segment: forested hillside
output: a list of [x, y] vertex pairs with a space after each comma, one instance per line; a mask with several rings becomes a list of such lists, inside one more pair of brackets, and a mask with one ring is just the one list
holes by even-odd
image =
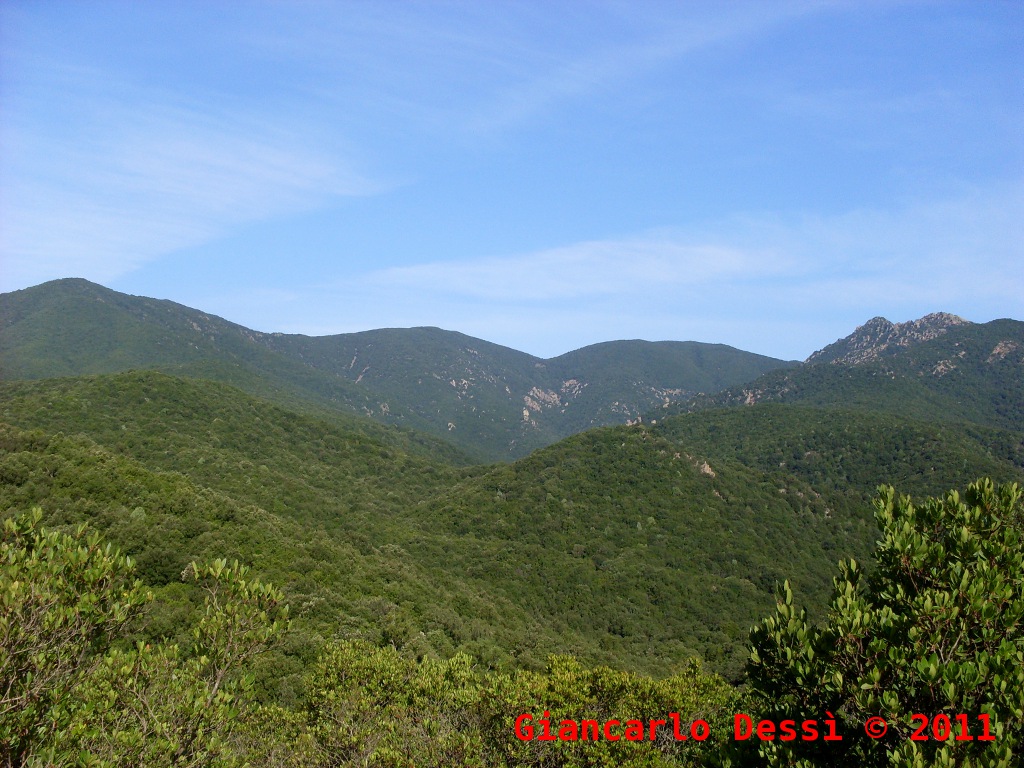
[[[746, 628], [771, 605], [775, 585], [788, 578], [811, 608], [825, 604], [835, 561], [847, 555], [863, 559], [874, 541], [868, 506], [879, 476], [891, 476], [916, 493], [937, 493], [954, 481], [986, 474], [1011, 479], [1024, 478], [1020, 435], [977, 427], [966, 431], [879, 414], [771, 405], [676, 416], [655, 425], [594, 429], [508, 465], [461, 469], [405, 451], [404, 434], [355, 420], [346, 428], [282, 409], [226, 386], [140, 372], [0, 385], [3, 419], [14, 427], [68, 437], [38, 439], [37, 449], [6, 449], [10, 505], [23, 509], [36, 504], [57, 515], [66, 505], [45, 475], [44, 444], [81, 452], [94, 443], [116, 467], [119, 455], [143, 472], [167, 473], [199, 492], [219, 494], [240, 508], [256, 508], [289, 531], [268, 556], [286, 570], [265, 570], [253, 556], [240, 558], [292, 594], [296, 583], [330, 596], [326, 602], [360, 618], [355, 636], [379, 637], [441, 655], [464, 649], [490, 664], [540, 666], [550, 652], [572, 652], [588, 660], [652, 672], [695, 654], [734, 679], [743, 671]], [[395, 572], [383, 594], [371, 577], [354, 583], [332, 570], [294, 577], [285, 565], [299, 556], [302, 530], [381, 561]], [[191, 558], [238, 555], [194, 542], [185, 548], [180, 534], [138, 541], [110, 536], [139, 562], [148, 584], [166, 586]], [[65, 458], [58, 487], [95, 510], [94, 481], [79, 478], [84, 460]], [[125, 517], [146, 509], [152, 494], [132, 499], [133, 483], [105, 482]], [[442, 584], [475, 598], [437, 603], [433, 586]], [[361, 590], [376, 596], [355, 608], [351, 598]], [[337, 629], [321, 621], [310, 626], [321, 636]], [[206, 508], [186, 514], [200, 520], [211, 513]]]
[[145, 369], [230, 384], [284, 406], [323, 417], [355, 413], [381, 422], [433, 434], [480, 461], [511, 460], [589, 427], [627, 423], [653, 407], [748, 380], [765, 371], [792, 364], [713, 343], [624, 341], [595, 345], [547, 361], [482, 340], [435, 328], [387, 329], [322, 337], [261, 333], [172, 302], [125, 295], [77, 278], [57, 281], [0, 296], [0, 378], [10, 381]]
[[715, 459], [730, 459], [781, 478], [803, 481], [828, 498], [830, 504], [850, 510], [863, 509], [867, 499], [873, 495], [879, 477], [889, 478], [907, 492], [917, 495], [935, 495], [950, 487], [961, 486], [982, 475], [1015, 479], [1024, 477], [1024, 437], [1021, 433], [968, 424], [911, 419], [890, 413], [838, 407], [824, 408], [767, 403], [748, 407], [709, 410], [666, 418], [656, 426], [657, 433]]
[[[335, 542], [390, 562], [398, 591], [416, 588], [420, 598], [389, 599], [380, 606], [395, 643], [420, 642], [426, 651], [468, 650], [489, 663], [540, 666], [549, 652], [570, 651], [592, 660], [653, 672], [674, 660], [699, 654], [733, 677], [741, 672], [746, 626], [769, 606], [775, 582], [788, 577], [816, 603], [823, 606], [831, 563], [841, 554], [860, 555], [871, 546], [864, 514], [829, 517], [825, 502], [802, 503], [816, 493], [801, 480], [787, 480], [791, 494], [780, 494], [777, 479], [730, 459], [705, 466], [703, 459], [639, 426], [592, 430], [511, 465], [468, 470], [424, 460], [357, 430], [347, 431], [289, 412], [231, 389], [146, 372], [1, 385], [4, 419], [17, 427], [82, 436], [51, 438], [63, 451], [98, 444], [112, 466], [120, 466], [114, 452], [147, 472], [168, 472], [198, 492], [205, 489], [303, 530], [318, 530]], [[55, 514], [66, 505], [43, 470], [50, 439], [40, 437], [35, 449], [8, 449], [10, 505], [23, 509], [36, 504]], [[172, 582], [191, 557], [238, 555], [184, 545], [179, 534], [134, 544], [113, 534], [114, 541], [140, 560], [140, 568], [154, 587]], [[85, 461], [65, 457], [57, 487], [95, 510], [90, 492], [97, 480], [78, 477]], [[435, 603], [426, 585], [445, 581], [506, 605], [500, 613], [461, 601]], [[132, 499], [134, 484], [108, 479], [101, 500], [114, 493], [123, 516], [148, 507], [151, 494]], [[334, 575], [302, 576], [307, 587], [353, 595], [353, 586]], [[271, 559], [286, 563], [296, 554], [283, 546], [295, 536], [284, 534]], [[293, 578], [262, 570], [290, 594]], [[783, 573], [777, 566], [780, 551], [793, 566]], [[521, 625], [499, 640], [494, 636], [517, 622]], [[206, 508], [187, 514], [200, 520], [211, 512]], [[478, 622], [477, 637], [465, 627]]]
[[[0, 501], [7, 555], [3, 626], [23, 626], [21, 585], [40, 578], [77, 606], [83, 582], [64, 583], [41, 558], [88, 551], [94, 568], [123, 574], [124, 608], [85, 674], [97, 701], [164, 700], [159, 729], [137, 744], [129, 715], [69, 704], [44, 709], [43, 741], [64, 738], [93, 755], [114, 736], [139, 764], [172, 765], [131, 749], [185, 754], [201, 732], [225, 736], [206, 745], [222, 766], [243, 753], [257, 765], [640, 765], [785, 764], [790, 752], [728, 742], [730, 711], [773, 712], [769, 681], [815, 668], [857, 676], [824, 633], [806, 660], [795, 627], [843, 625], [849, 600], [833, 593], [838, 561], [855, 558], [841, 578], [890, 578], [894, 565], [871, 555], [881, 534], [898, 538], [919, 523], [912, 506], [893, 498], [873, 505], [880, 483], [936, 500], [980, 477], [1024, 483], [1023, 323], [954, 323], [945, 316], [897, 326], [874, 321], [800, 367], [786, 368], [714, 344], [613, 342], [545, 361], [439, 329], [388, 330], [319, 339], [260, 335], [176, 305], [123, 296], [77, 280], [1, 302]], [[556, 743], [522, 739], [513, 729], [517, 716], [664, 718], [671, 707], [715, 729], [709, 741]], [[932, 503], [922, 537], [946, 537], [944, 515], [965, 521], [944, 548], [1017, 534], [1021, 514], [1015, 493], [971, 486], [972, 512], [951, 497]], [[880, 705], [848, 685], [815, 693], [851, 728]], [[513, 433], [552, 443], [507, 463], [475, 464]], [[997, 613], [1011, 645], [986, 654], [1019, 653], [1018, 573]], [[253, 643], [245, 668], [204, 668], [204, 654], [236, 640]], [[873, 765], [882, 753], [861, 738], [834, 764]], [[4, 749], [35, 750], [33, 738], [0, 719]], [[125, 562], [73, 532], [81, 523], [133, 560]], [[672, 405], [672, 400], [747, 377], [743, 386]], [[1017, 677], [1000, 670], [1012, 691], [992, 712], [1012, 712]], [[493, 430], [507, 408], [518, 409], [515, 432]], [[892, 672], [892, 690], [915, 697], [902, 668]], [[960, 692], [973, 672], [945, 669]], [[220, 678], [233, 681], [222, 700], [208, 686]], [[402, 427], [368, 419], [389, 410]], [[130, 670], [135, 688], [124, 688], [115, 670]], [[0, 641], [0, 668], [16, 656]], [[765, 621], [782, 594], [781, 619]], [[202, 698], [188, 717], [175, 707]], [[454, 412], [462, 424], [437, 427]], [[779, 697], [800, 697], [780, 682]], [[998, 509], [1007, 522], [984, 523]], [[407, 428], [432, 424], [433, 435]]]
[[[949, 325], [940, 321], [936, 329], [893, 342], [889, 335], [877, 339], [877, 322], [830, 346], [832, 353], [812, 355], [807, 364], [794, 369], [769, 372], [748, 383], [695, 399], [686, 406], [666, 409], [665, 414], [698, 408], [744, 405], [763, 402], [846, 407], [872, 411], [883, 411], [924, 421], [969, 422], [1016, 432], [1024, 432], [1024, 321], [998, 320], [983, 324], [960, 322]], [[919, 331], [927, 331], [927, 325], [917, 327]]]
[[182, 572], [183, 592], [202, 608], [183, 619], [192, 641], [176, 642], [167, 633], [126, 646], [135, 633], [154, 631], [141, 621], [154, 596], [134, 575], [133, 565], [80, 527], [72, 536], [40, 526], [41, 509], [4, 519], [0, 542], [0, 755], [9, 764], [310, 766], [602, 766], [818, 765], [855, 766], [913, 765], [1010, 767], [1019, 753], [1024, 702], [1024, 635], [1019, 624], [1024, 616], [1024, 510], [1019, 487], [983, 481], [918, 504], [882, 487], [874, 512], [882, 537], [876, 548], [878, 572], [866, 583], [856, 561], [842, 562], [827, 615], [816, 626], [797, 608], [787, 581], [775, 614], [758, 623], [751, 634], [749, 689], [737, 691], [692, 663], [656, 680], [603, 667], [589, 668], [568, 657], [552, 657], [543, 672], [486, 670], [461, 653], [447, 660], [409, 657], [392, 646], [355, 641], [328, 641], [300, 679], [303, 697], [262, 705], [253, 667], [293, 634], [283, 594], [235, 562], [190, 563]]

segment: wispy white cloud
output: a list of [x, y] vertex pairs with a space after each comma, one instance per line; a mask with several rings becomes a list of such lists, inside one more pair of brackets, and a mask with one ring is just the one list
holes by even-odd
[[[383, 188], [360, 173], [344, 150], [323, 141], [311, 146], [308, 127], [282, 116], [192, 103], [175, 94], [162, 94], [104, 81], [110, 73], [66, 70], [59, 73], [60, 86], [72, 95], [64, 99], [65, 122], [38, 122], [26, 117], [4, 123], [4, 159], [3, 222], [0, 235], [5, 285], [25, 285], [69, 274], [109, 281], [147, 261], [217, 237], [239, 225], [312, 207], [337, 197], [374, 194]], [[45, 95], [35, 95], [25, 112], [47, 109]]]
[[391, 120], [452, 135], [489, 135], [517, 128], [594, 97], [605, 97], [673, 62], [716, 46], [739, 43], [763, 36], [794, 20], [850, 6], [837, 0], [790, 0], [768, 4], [762, 2], [655, 4], [608, 2], [561, 5], [555, 13], [544, 3], [345, 5], [307, 5], [303, 15], [286, 14], [253, 26], [247, 42], [265, 58], [304, 67], [308, 78], [295, 86], [323, 103], [357, 103], [383, 127], [392, 128]]
[[776, 273], [782, 261], [760, 251], [737, 249], [725, 244], [692, 242], [671, 233], [652, 233], [624, 239], [584, 242], [532, 253], [503, 257], [488, 257], [466, 261], [447, 261], [384, 269], [365, 276], [358, 284], [369, 290], [407, 289], [426, 292], [438, 297], [461, 297], [491, 301], [546, 302], [616, 295], [654, 285], [667, 286], [692, 285]]
[[769, 291], [781, 286], [828, 294], [827, 301], [867, 302], [872, 291], [890, 298], [893, 292], [934, 300], [949, 300], [951, 291], [1002, 276], [985, 291], [1010, 298], [1020, 293], [1024, 277], [1015, 266], [1024, 248], [1024, 237], [1017, 223], [1024, 218], [1024, 185], [1010, 185], [986, 191], [975, 191], [955, 199], [912, 203], [894, 210], [857, 210], [835, 215], [782, 216], [769, 214], [738, 216], [690, 231], [667, 230], [618, 239], [588, 241], [524, 254], [438, 262], [383, 269], [367, 274], [357, 282], [361, 290], [417, 290], [438, 297], [459, 297], [502, 302], [545, 302], [617, 295], [655, 285], [663, 289], [750, 284]]
[[290, 314], [283, 306], [278, 327], [298, 333], [346, 332], [384, 326], [436, 325], [456, 329], [547, 357], [595, 341], [624, 337], [692, 339], [727, 343], [780, 357], [803, 358], [876, 314], [904, 321], [935, 311], [952, 311], [977, 321], [1024, 314], [1024, 275], [1019, 268], [1024, 239], [1016, 223], [1024, 219], [1024, 184], [1009, 184], [941, 200], [919, 201], [888, 210], [863, 209], [830, 216], [787, 216], [767, 214], [739, 216], [690, 231], [668, 230], [609, 240], [584, 242], [529, 253], [381, 269], [342, 283], [312, 287]]
[[[664, 7], [639, 9], [631, 4], [617, 6], [617, 27], [632, 32], [623, 40], [606, 41], [584, 50], [568, 50], [553, 61], [534, 62], [533, 69], [523, 68], [518, 78], [478, 105], [467, 126], [474, 130], [492, 130], [519, 123], [579, 98], [620, 89], [633, 80], [692, 54], [725, 44], [735, 44], [769, 32], [781, 25], [803, 16], [819, 13], [837, 4], [824, 2], [787, 2], [783, 3], [742, 3]], [[592, 8], [581, 8], [581, 16], [593, 14]], [[616, 10], [616, 4], [605, 4], [604, 11]]]

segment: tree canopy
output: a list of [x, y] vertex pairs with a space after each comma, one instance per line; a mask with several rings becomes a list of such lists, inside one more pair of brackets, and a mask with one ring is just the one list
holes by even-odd
[[[929, 766], [974, 766], [1009, 768], [1024, 737], [1024, 554], [1022, 539], [1021, 490], [1013, 483], [998, 488], [984, 479], [969, 486], [962, 497], [957, 491], [916, 504], [890, 487], [881, 487], [875, 513], [883, 536], [876, 549], [877, 569], [868, 577], [856, 561], [843, 562], [826, 622], [816, 626], [795, 606], [787, 584], [775, 615], [760, 623], [752, 633], [750, 681], [763, 698], [765, 712], [772, 718], [821, 718], [833, 712], [845, 739], [829, 742], [763, 741], [759, 749], [770, 765]], [[878, 740], [867, 737], [868, 719], [884, 718], [888, 733]]]

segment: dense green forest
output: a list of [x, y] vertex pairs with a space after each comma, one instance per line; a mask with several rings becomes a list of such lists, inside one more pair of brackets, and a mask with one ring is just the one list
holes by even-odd
[[147, 369], [185, 377], [223, 382], [285, 407], [327, 419], [355, 414], [437, 437], [479, 461], [511, 460], [589, 427], [626, 423], [652, 408], [702, 392], [713, 392], [790, 363], [712, 343], [620, 341], [594, 345], [547, 360], [476, 338], [436, 328], [387, 329], [320, 337], [262, 333], [175, 303], [119, 293], [81, 279], [65, 279], [0, 296], [0, 380], [35, 379]]
[[[657, 424], [591, 430], [507, 466], [459, 467], [423, 457], [369, 434], [293, 413], [228, 387], [142, 372], [2, 385], [4, 427], [0, 437], [0, 507], [10, 519], [38, 505], [44, 523], [68, 534], [84, 521], [129, 555], [148, 597], [114, 649], [139, 641], [159, 650], [157, 666], [186, 663], [194, 629], [205, 615], [203, 592], [181, 580], [191, 561], [236, 560], [279, 589], [277, 601], [290, 607], [289, 628], [245, 667], [250, 678], [238, 695], [302, 745], [310, 764], [338, 751], [354, 764], [371, 754], [375, 764], [531, 764], [531, 760], [653, 765], [706, 764], [712, 753], [739, 748], [735, 761], [755, 759], [727, 739], [665, 751], [650, 742], [620, 753], [626, 745], [519, 742], [509, 734], [510, 701], [577, 721], [594, 708], [609, 719], [630, 701], [649, 721], [683, 690], [706, 692], [690, 712], [714, 711], [716, 733], [728, 733], [728, 710], [740, 707], [745, 675], [749, 627], [771, 611], [776, 587], [786, 579], [813, 617], [824, 618], [836, 561], [851, 556], [867, 564], [877, 531], [869, 516], [872, 479], [888, 470], [918, 494], [959, 473], [1021, 478], [1019, 436], [982, 427], [953, 428], [878, 414], [773, 405], [674, 416]], [[255, 755], [263, 748], [242, 719], [231, 721], [232, 745]], [[311, 697], [325, 675], [338, 701], [325, 722]], [[581, 691], [548, 700], [566, 676]], [[349, 740], [334, 741], [328, 732], [343, 722]], [[442, 741], [436, 752], [417, 751], [434, 738]]]
[[[358, 431], [347, 431], [260, 401], [230, 388], [141, 372], [1, 385], [7, 441], [1, 459], [4, 505], [24, 509], [37, 504], [64, 524], [89, 521], [136, 559], [149, 584], [164, 588], [192, 558], [238, 557], [288, 592], [316, 593], [319, 606], [296, 617], [317, 636], [328, 635], [336, 612], [363, 619], [360, 632], [444, 655], [459, 649], [498, 667], [509, 662], [538, 669], [552, 651], [572, 652], [585, 658], [651, 672], [691, 655], [702, 655], [719, 670], [734, 677], [742, 671], [746, 628], [772, 601], [773, 585], [787, 576], [823, 606], [831, 567], [841, 554], [861, 556], [871, 548], [871, 531], [866, 517], [832, 515], [808, 484], [787, 478], [792, 493], [779, 493], [778, 479], [734, 461], [708, 466], [646, 427], [636, 426], [590, 431], [513, 464], [461, 469], [423, 459]], [[251, 515], [260, 515], [278, 542], [252, 541]], [[311, 574], [307, 552], [329, 547]], [[387, 615], [384, 627], [369, 631], [375, 612]], [[215, 514], [213, 497], [236, 512]], [[206, 528], [227, 516], [214, 538]], [[440, 602], [435, 595], [451, 591], [461, 594]], [[351, 565], [371, 560], [364, 575]], [[780, 552], [792, 567], [778, 568]], [[382, 580], [381, 567], [396, 574]]]
[[834, 361], [811, 362], [794, 369], [771, 371], [755, 380], [669, 407], [663, 415], [702, 408], [769, 402], [827, 407], [842, 406], [864, 411], [885, 412], [926, 421], [966, 422], [1018, 432], [1024, 431], [1024, 399], [1021, 395], [1021, 372], [1024, 367], [1024, 322], [1006, 319], [983, 324], [966, 323], [952, 328], [934, 338], [918, 343], [891, 347], [855, 365]]
[[1024, 510], [1018, 485], [994, 486], [987, 480], [918, 504], [883, 487], [874, 510], [880, 533], [875, 574], [867, 579], [855, 561], [842, 562], [827, 615], [818, 625], [796, 609], [788, 582], [775, 612], [752, 630], [749, 686], [737, 690], [693, 662], [657, 680], [605, 667], [588, 667], [567, 656], [552, 656], [542, 672], [487, 670], [462, 653], [444, 660], [411, 658], [394, 648], [356, 641], [330, 641], [303, 675], [304, 698], [291, 704], [259, 703], [250, 663], [291, 632], [283, 593], [251, 577], [246, 567], [220, 560], [187, 566], [180, 577], [199, 603], [184, 642], [136, 640], [135, 627], [154, 597], [134, 575], [133, 564], [80, 526], [72, 535], [43, 528], [40, 509], [6, 518], [0, 538], [0, 755], [7, 765], [501, 766], [908, 765], [1010, 767], [1024, 735], [1024, 549]]
[[[437, 329], [394, 330], [320, 339], [259, 334], [177, 305], [108, 292], [83, 281], [64, 281], [0, 303], [0, 517], [4, 522], [0, 585], [0, 751], [10, 765], [477, 765], [482, 766], [889, 765], [1012, 765], [1024, 717], [1019, 495], [1009, 483], [1024, 483], [1023, 323], [912, 324], [920, 339], [876, 321], [797, 368], [716, 345], [628, 342], [599, 345], [545, 361]], [[831, 717], [851, 737], [839, 745], [734, 738], [736, 713], [781, 720]], [[918, 743], [910, 738], [914, 713], [986, 716], [995, 739]], [[563, 721], [618, 721], [619, 739], [557, 739]], [[514, 435], [532, 434], [511, 463], [479, 463]], [[886, 716], [893, 734], [879, 742], [863, 737], [866, 718]], [[683, 729], [705, 721], [708, 739], [673, 737], [673, 711]], [[499, 429], [511, 402], [517, 432]], [[737, 382], [737, 389], [670, 402]], [[521, 389], [535, 399], [523, 418]]]
[[[337, 614], [347, 615], [351, 633], [445, 655], [461, 649], [495, 667], [511, 663], [538, 669], [551, 652], [571, 652], [583, 658], [652, 673], [694, 654], [733, 680], [742, 673], [747, 627], [772, 604], [775, 585], [788, 577], [814, 612], [825, 606], [833, 566], [841, 556], [866, 557], [875, 538], [867, 508], [877, 477], [887, 470], [915, 493], [940, 493], [947, 482], [980, 476], [1021, 477], [1019, 454], [1004, 433], [946, 434], [941, 426], [842, 412], [772, 406], [670, 418], [656, 425], [591, 430], [507, 466], [461, 468], [425, 458], [356, 424], [347, 429], [285, 410], [228, 387], [140, 372], [0, 385], [9, 444], [0, 458], [5, 505], [24, 509], [37, 504], [65, 524], [90, 521], [136, 559], [148, 583], [161, 588], [172, 582], [191, 558], [238, 557], [285, 590], [317, 605], [296, 616], [314, 637], [330, 636]], [[230, 518], [212, 538], [204, 527], [219, 519], [210, 502], [166, 508], [168, 493], [136, 490], [171, 483], [194, 499], [223, 497], [223, 506], [258, 514], [280, 532], [252, 542], [250, 517]], [[128, 521], [92, 511], [115, 500]]]

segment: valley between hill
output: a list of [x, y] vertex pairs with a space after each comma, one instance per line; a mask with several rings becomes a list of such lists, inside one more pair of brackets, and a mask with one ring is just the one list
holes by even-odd
[[799, 365], [713, 345], [688, 342], [609, 342], [546, 361], [441, 329], [396, 329], [318, 338], [258, 334], [201, 312], [72, 280], [0, 296], [0, 510], [7, 519], [39, 506], [46, 526], [67, 531], [84, 522], [127, 555], [156, 599], [132, 638], [184, 644], [203, 610], [199, 591], [181, 581], [191, 562], [235, 558], [281, 590], [293, 621], [282, 642], [257, 662], [255, 700], [293, 708], [309, 701], [312, 668], [340, 642], [364, 643], [417, 665], [465, 654], [494, 674], [546, 674], [552, 655], [570, 654], [587, 668], [611, 668], [660, 680], [684, 669], [692, 657], [734, 684], [746, 676], [750, 627], [770, 613], [785, 580], [814, 619], [824, 616], [839, 560], [852, 557], [873, 569], [871, 554], [878, 534], [870, 506], [878, 485], [889, 482], [915, 497], [936, 496], [983, 476], [1024, 483], [1024, 323], [1008, 320], [978, 325], [939, 314], [903, 326], [875, 320]]

